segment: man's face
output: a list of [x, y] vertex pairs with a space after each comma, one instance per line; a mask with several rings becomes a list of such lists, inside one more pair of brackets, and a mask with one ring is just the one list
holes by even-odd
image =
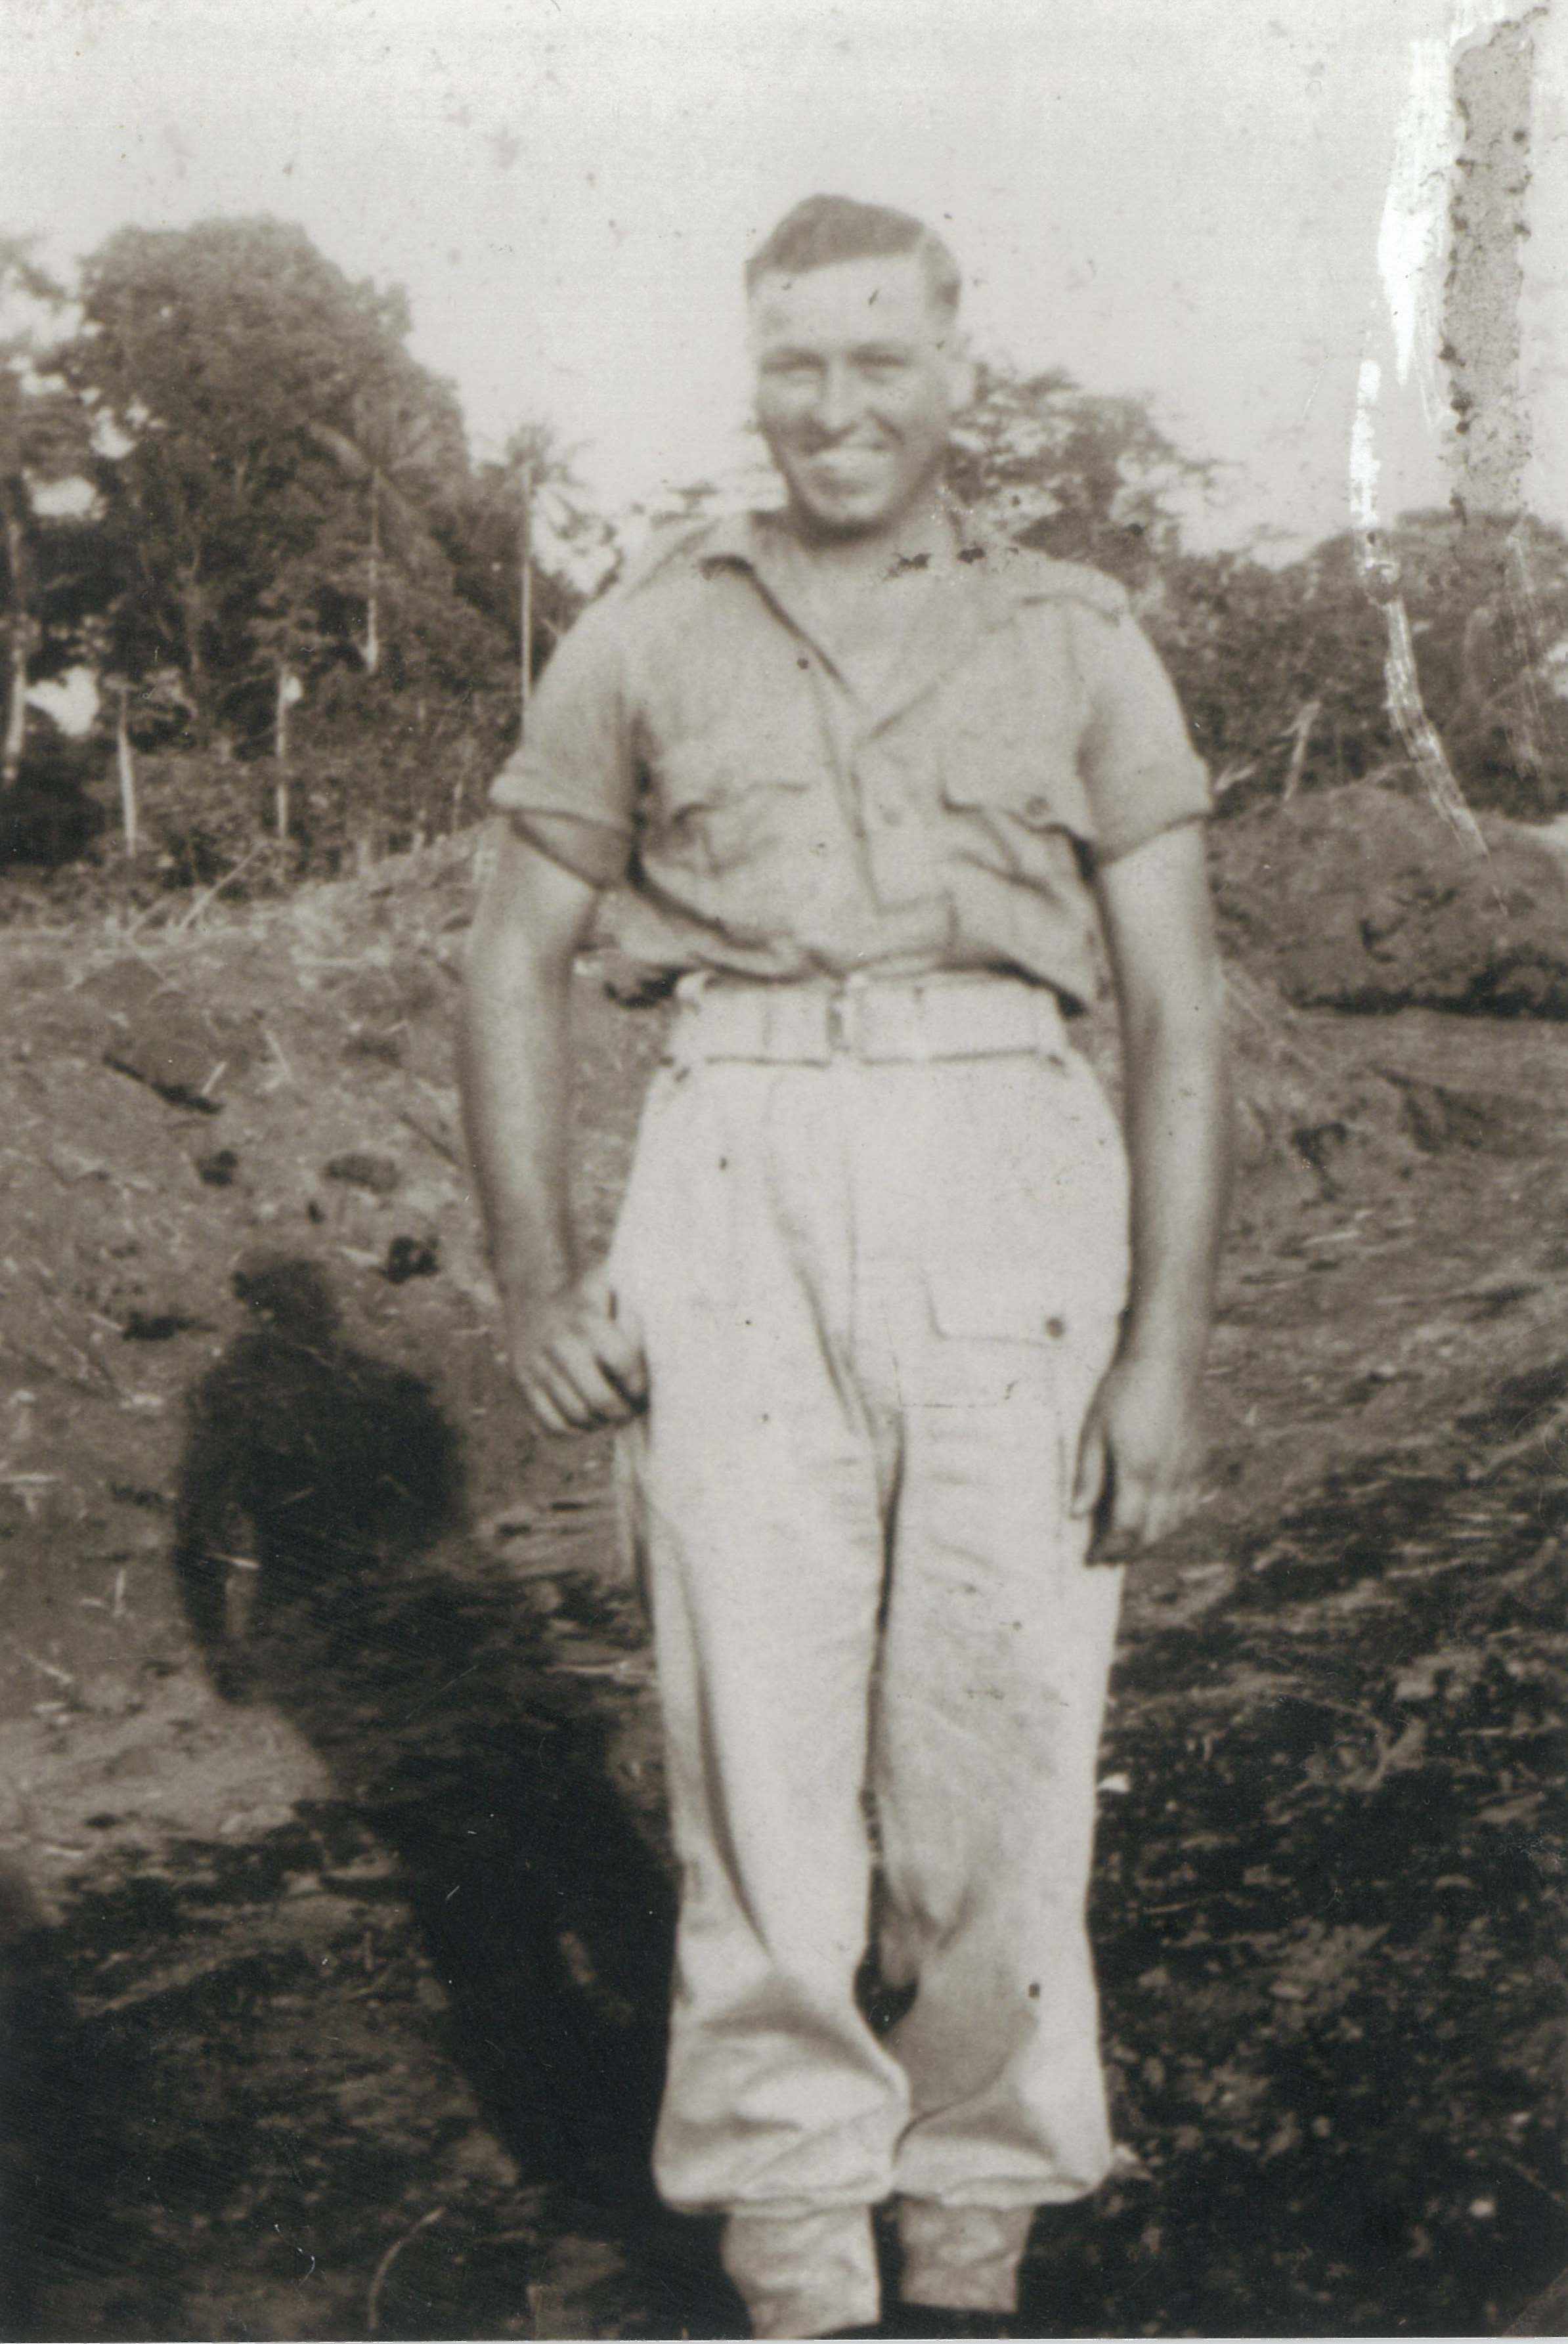
[[931, 300], [924, 263], [916, 253], [831, 263], [793, 278], [772, 274], [759, 282], [751, 302], [752, 345], [757, 371], [756, 418], [799, 517], [824, 536], [842, 539], [890, 533], [935, 488], [943, 469], [952, 417], [967, 394], [966, 372], [955, 350], [953, 320]]

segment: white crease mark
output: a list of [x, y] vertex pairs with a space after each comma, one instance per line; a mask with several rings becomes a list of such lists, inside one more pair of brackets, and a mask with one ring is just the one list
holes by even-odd
[[1352, 525], [1358, 540], [1358, 551], [1364, 567], [1369, 555], [1368, 541], [1378, 529], [1378, 484], [1381, 469], [1376, 450], [1376, 412], [1381, 387], [1381, 369], [1376, 359], [1369, 357], [1362, 360], [1358, 372], [1350, 453], [1350, 508]]
[[[1533, 12], [1533, 0], [1452, 0], [1446, 36], [1411, 40], [1409, 91], [1395, 133], [1393, 161], [1377, 240], [1377, 263], [1400, 385], [1414, 375], [1427, 424], [1436, 437], [1452, 428], [1441, 356], [1443, 340], [1442, 307], [1452, 237], [1451, 197], [1462, 141], [1453, 94], [1452, 65], [1459, 49], [1505, 22]], [[1359, 369], [1349, 453], [1349, 504], [1362, 583], [1383, 611], [1388, 638], [1384, 671], [1390, 712], [1404, 748], [1441, 815], [1464, 842], [1484, 856], [1486, 843], [1450, 765], [1441, 737], [1425, 710], [1397, 564], [1380, 543], [1378, 421], [1384, 370], [1370, 353]]]
[[1447, 258], [1451, 177], [1459, 146], [1452, 97], [1450, 40], [1412, 40], [1409, 94], [1395, 135], [1394, 157], [1377, 243], [1378, 270], [1392, 332], [1397, 378], [1404, 385], [1413, 369], [1429, 428], [1440, 431], [1447, 408], [1438, 364], [1443, 276]]

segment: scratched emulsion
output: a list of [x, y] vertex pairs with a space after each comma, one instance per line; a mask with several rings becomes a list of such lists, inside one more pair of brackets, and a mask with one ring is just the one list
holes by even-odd
[[1448, 371], [1460, 475], [1455, 500], [1463, 518], [1512, 518], [1520, 508], [1522, 479], [1530, 455], [1528, 419], [1520, 394], [1520, 303], [1523, 287], [1522, 242], [1528, 232], [1524, 207], [1530, 179], [1530, 129], [1534, 13], [1500, 25], [1458, 51], [1453, 66], [1454, 100], [1462, 129], [1451, 206], [1451, 258], [1444, 307], [1442, 359]]
[[1452, 255], [1445, 298], [1443, 356], [1454, 415], [1458, 474], [1454, 502], [1472, 541], [1471, 573], [1485, 583], [1465, 630], [1463, 652], [1465, 697], [1500, 706], [1512, 763], [1522, 775], [1540, 770], [1539, 714], [1532, 692], [1496, 697], [1492, 686], [1502, 673], [1530, 678], [1538, 669], [1543, 647], [1519, 521], [1525, 472], [1532, 455], [1530, 417], [1521, 384], [1521, 318], [1531, 165], [1531, 113], [1537, 10], [1502, 25], [1457, 55], [1454, 70], [1455, 102], [1463, 133], [1452, 204]]
[[[1525, 197], [1529, 180], [1533, 12], [1451, 44], [1452, 105], [1462, 135], [1450, 168], [1450, 254], [1440, 352], [1454, 420], [1455, 509], [1473, 537], [1469, 575], [1488, 581], [1465, 633], [1466, 685], [1484, 692], [1486, 671], [1507, 636], [1523, 637], [1509, 664], [1528, 672], [1535, 649], [1529, 581], [1511, 524], [1518, 514], [1530, 438], [1519, 387]], [[1373, 424], [1381, 376], [1370, 359], [1362, 367], [1351, 455], [1351, 489], [1363, 582], [1382, 608], [1389, 635], [1385, 666], [1391, 713], [1437, 810], [1466, 842], [1484, 853], [1484, 842], [1424, 705], [1398, 573], [1378, 541]], [[1401, 136], [1380, 252], [1403, 377], [1426, 309], [1419, 279], [1426, 261], [1425, 235], [1396, 237], [1391, 229], [1426, 227], [1411, 204], [1427, 173], [1446, 164], [1444, 132], [1422, 81], [1422, 45], [1416, 45], [1412, 101]], [[1511, 722], [1511, 749], [1525, 769], [1533, 758], [1527, 727]]]

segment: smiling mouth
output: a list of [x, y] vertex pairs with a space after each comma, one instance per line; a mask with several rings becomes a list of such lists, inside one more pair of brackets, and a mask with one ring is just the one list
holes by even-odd
[[813, 471], [828, 479], [842, 478], [847, 480], [856, 480], [880, 468], [886, 460], [886, 451], [876, 449], [835, 449], [819, 451], [806, 460]]

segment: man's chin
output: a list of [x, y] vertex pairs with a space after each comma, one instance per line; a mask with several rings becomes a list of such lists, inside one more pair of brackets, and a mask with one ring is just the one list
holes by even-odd
[[889, 513], [880, 499], [851, 493], [830, 498], [796, 496], [792, 500], [796, 520], [804, 534], [827, 541], [846, 541], [873, 536], [891, 526], [895, 517]]

